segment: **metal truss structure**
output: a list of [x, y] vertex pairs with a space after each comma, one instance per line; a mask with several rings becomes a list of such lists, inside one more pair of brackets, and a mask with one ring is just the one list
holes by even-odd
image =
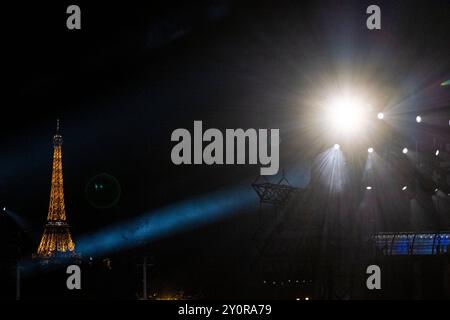
[[281, 179], [276, 183], [272, 183], [268, 181], [264, 178], [264, 182], [258, 182], [259, 176], [252, 185], [260, 200], [260, 203], [264, 203], [273, 205], [277, 206], [281, 206], [285, 205], [288, 201], [299, 189], [291, 186], [287, 179], [285, 178], [284, 171]]

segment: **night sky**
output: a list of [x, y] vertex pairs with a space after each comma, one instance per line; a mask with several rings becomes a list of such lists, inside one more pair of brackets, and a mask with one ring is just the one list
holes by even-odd
[[[205, 128], [281, 128], [280, 165], [293, 186], [305, 187], [309, 184], [311, 158], [332, 141], [318, 140], [309, 127], [310, 101], [317, 91], [327, 91], [341, 81], [349, 81], [356, 86], [369, 86], [378, 94], [377, 109], [394, 108], [399, 115], [413, 115], [419, 111], [431, 115], [435, 124], [427, 131], [449, 141], [449, 90], [438, 85], [450, 77], [450, 3], [446, 1], [375, 1], [382, 9], [382, 30], [367, 31], [365, 9], [374, 1], [276, 1], [217, 1], [192, 2], [156, 1], [147, 4], [126, 2], [94, 4], [88, 1], [77, 1], [82, 11], [82, 30], [67, 31], [65, 10], [70, 2], [7, 5], [2, 11], [4, 61], [10, 98], [2, 103], [1, 132], [0, 203], [25, 219], [29, 225], [30, 234], [29, 248], [34, 251], [46, 220], [50, 190], [52, 143], [57, 118], [61, 119], [66, 210], [74, 241], [111, 225], [121, 224], [163, 207], [218, 192], [244, 186], [252, 193], [250, 185], [259, 174], [259, 165], [225, 166], [174, 166], [170, 158], [172, 130], [185, 127], [192, 132], [194, 120], [202, 120]], [[207, 259], [237, 262], [251, 236], [259, 200], [255, 193], [246, 205], [234, 214], [186, 231], [182, 228], [175, 234], [168, 234], [140, 249], [153, 255], [174, 274], [183, 274], [184, 268], [198, 269]], [[107, 209], [93, 205], [88, 191], [94, 177], [106, 173], [120, 184], [120, 198], [106, 198]], [[398, 131], [408, 137], [408, 124], [399, 123]], [[2, 238], [9, 237], [11, 229], [2, 222]], [[219, 270], [213, 277], [218, 277], [227, 270]]]

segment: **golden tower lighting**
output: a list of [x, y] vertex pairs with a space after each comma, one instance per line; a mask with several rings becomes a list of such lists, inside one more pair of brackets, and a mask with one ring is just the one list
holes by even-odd
[[62, 157], [62, 145], [63, 139], [59, 132], [59, 121], [58, 119], [56, 133], [53, 138], [54, 149], [53, 154], [53, 161], [51, 187], [50, 201], [46, 225], [37, 252], [38, 257], [46, 258], [70, 256], [75, 256], [75, 245], [72, 239], [66, 219], [63, 184]]

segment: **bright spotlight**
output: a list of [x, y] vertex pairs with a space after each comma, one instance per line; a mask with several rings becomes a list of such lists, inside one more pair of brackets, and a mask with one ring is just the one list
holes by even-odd
[[334, 146], [333, 146], [335, 150], [336, 150], [340, 149], [340, 145], [338, 144], [334, 144]]
[[373, 153], [374, 149], [371, 147], [368, 148], [368, 153]]
[[404, 148], [403, 148], [402, 152], [403, 154], [407, 154], [408, 150], [406, 147]]
[[435, 155], [438, 156], [440, 152], [439, 150], [436, 150]]
[[367, 111], [367, 104], [360, 98], [356, 96], [348, 94], [342, 94], [332, 97], [328, 102], [328, 119], [332, 127], [339, 132], [349, 133], [357, 131], [361, 128], [365, 120], [365, 114]]
[[372, 190], [372, 186], [368, 186], [367, 185], [366, 190]]
[[5, 207], [3, 207], [2, 210], [4, 212], [6, 212], [7, 208]]
[[403, 191], [407, 190], [407, 186], [406, 185], [402, 187], [402, 191]]
[[416, 122], [419, 123], [422, 121], [421, 115], [420, 117], [419, 114], [416, 118]]
[[377, 114], [378, 119], [382, 120], [383, 118], [384, 120], [384, 114], [381, 112]]

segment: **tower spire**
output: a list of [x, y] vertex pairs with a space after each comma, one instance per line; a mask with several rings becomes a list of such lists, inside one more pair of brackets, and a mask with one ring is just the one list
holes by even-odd
[[56, 127], [56, 134], [59, 134], [60, 126], [60, 121], [58, 117]]

